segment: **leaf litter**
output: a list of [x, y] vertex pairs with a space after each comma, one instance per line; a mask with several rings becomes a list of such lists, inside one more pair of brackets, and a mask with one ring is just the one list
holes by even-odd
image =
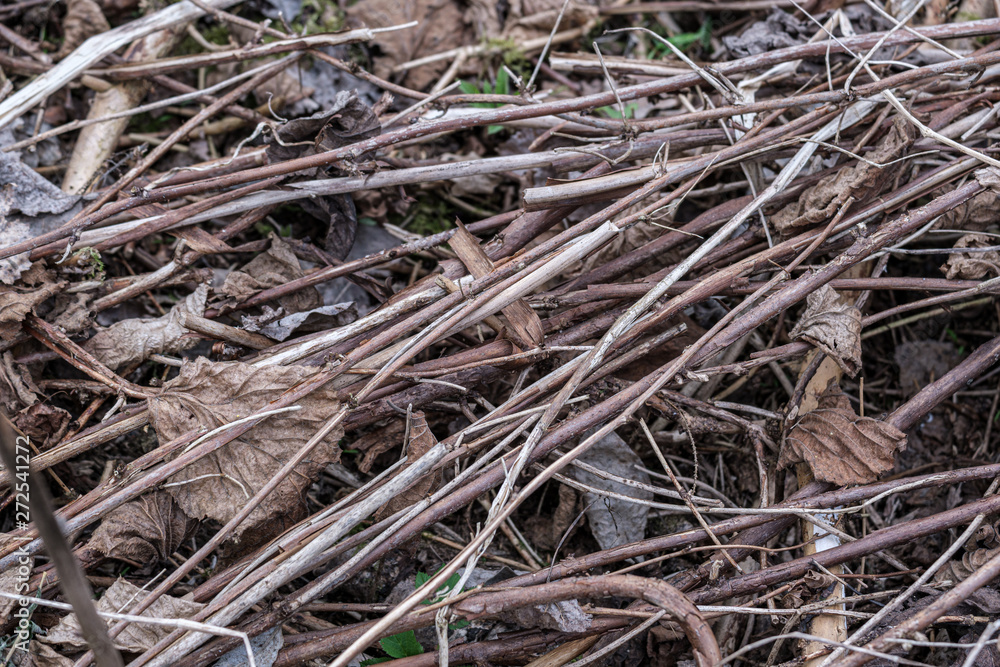
[[[603, 664], [711, 665], [728, 655], [762, 664], [809, 662], [804, 645], [777, 641], [753, 601], [778, 596], [768, 613], [790, 632], [806, 613], [812, 631], [926, 664], [964, 664], [970, 647], [988, 634], [1000, 611], [996, 478], [996, 362], [1000, 352], [994, 287], [1000, 170], [993, 159], [997, 17], [973, 23], [939, 3], [888, 7], [895, 20], [863, 3], [816, 2], [778, 9], [758, 3], [605, 3], [555, 0], [399, 2], [300, 0], [240, 5], [73, 0], [57, 10], [31, 3], [0, 9], [5, 45], [0, 83], [0, 402], [55, 499], [55, 514], [101, 609], [200, 620], [249, 632], [258, 666], [425, 659], [445, 650], [454, 665], [586, 659], [622, 640]], [[0, 495], [0, 590], [31, 593], [31, 634], [5, 623], [0, 642], [23, 665], [74, 665], [87, 649], [76, 616], [39, 603], [65, 599], [52, 545], [20, 522], [18, 497], [8, 475]], [[126, 664], [247, 664], [238, 638], [176, 633], [164, 625], [110, 624]], [[115, 123], [95, 100], [113, 86], [137, 91]], [[803, 508], [842, 531], [810, 544]], [[80, 124], [108, 153], [96, 160], [80, 139]], [[63, 174], [80, 172], [82, 196], [62, 192]], [[871, 654], [850, 652], [836, 660], [857, 667]], [[163, 56], [123, 59], [156, 43]], [[902, 631], [936, 642], [894, 644]]]
[[[271, 417], [247, 434], [188, 466], [170, 478], [166, 490], [189, 517], [196, 519], [210, 518], [225, 523], [234, 517], [246, 504], [309, 440], [338, 407], [333, 391], [320, 389], [298, 402], [299, 410]], [[263, 409], [280, 395], [313, 375], [314, 369], [297, 366], [255, 368], [243, 362], [212, 362], [203, 357], [183, 365], [178, 376], [164, 385], [161, 393], [149, 402], [150, 422], [162, 442], [170, 441], [194, 429], [212, 430]], [[343, 432], [336, 429], [322, 439], [309, 455], [235, 531], [233, 541], [241, 552], [250, 549], [278, 534], [303, 517], [306, 510], [305, 493], [315, 477], [324, 467], [339, 460], [340, 450], [337, 444]]]

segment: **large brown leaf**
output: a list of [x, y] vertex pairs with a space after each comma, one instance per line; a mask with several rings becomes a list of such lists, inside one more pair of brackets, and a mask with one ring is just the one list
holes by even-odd
[[[168, 626], [137, 623], [130, 623], [114, 640], [115, 646], [120, 650], [136, 653], [149, 649], [174, 629]], [[150, 593], [122, 579], [118, 579], [103, 595], [96, 605], [99, 612], [128, 613]], [[205, 605], [164, 595], [159, 598], [147, 609], [139, 615], [145, 617], [163, 619], [190, 619]], [[42, 638], [43, 642], [83, 648], [87, 646], [74, 613], [63, 619]]]
[[157, 491], [125, 504], [111, 512], [101, 523], [88, 543], [88, 547], [107, 557], [127, 562], [145, 570], [170, 557], [196, 526], [196, 522], [188, 517], [168, 493]]
[[803, 461], [808, 464], [817, 480], [843, 485], [869, 483], [893, 467], [895, 451], [905, 449], [906, 436], [890, 424], [867, 417], [859, 417], [852, 409], [849, 401], [835, 381], [831, 381], [823, 395], [819, 399], [818, 407], [802, 416], [784, 437], [778, 463], [781, 469]]
[[803, 339], [811, 342], [836, 361], [841, 368], [853, 378], [861, 368], [861, 345], [862, 317], [860, 311], [851, 304], [844, 302], [833, 288], [827, 284], [807, 296], [807, 308], [790, 334], [791, 339]]
[[[301, 410], [272, 416], [226, 446], [190, 465], [170, 478], [167, 490], [189, 516], [227, 522], [241, 510], [249, 499], [271, 479], [323, 425], [340, 408], [332, 389], [318, 389], [296, 403]], [[169, 441], [195, 428], [213, 429], [264, 408], [286, 390], [314, 374], [317, 369], [298, 366], [256, 368], [241, 362], [212, 362], [200, 357], [196, 362], [183, 365], [178, 377], [165, 384], [162, 393], [149, 401], [150, 420], [161, 442]], [[304, 493], [325, 466], [339, 460], [340, 451], [337, 443], [344, 432], [335, 428], [312, 452], [249, 516], [234, 532], [235, 541], [246, 535], [240, 548], [266, 541], [303, 516], [306, 509]]]
[[85, 349], [93, 353], [100, 361], [113, 370], [142, 362], [152, 354], [175, 354], [196, 344], [198, 339], [184, 336], [190, 332], [183, 325], [184, 317], [188, 314], [201, 316], [204, 312], [208, 287], [202, 284], [182, 302], [175, 305], [167, 315], [154, 319], [129, 319], [120, 321], [100, 331], [84, 344]]

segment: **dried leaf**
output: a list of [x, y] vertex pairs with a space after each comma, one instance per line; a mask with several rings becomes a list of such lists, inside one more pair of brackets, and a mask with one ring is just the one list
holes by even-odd
[[[22, 582], [26, 582], [31, 575], [34, 565], [33, 557], [28, 557], [24, 564], [17, 564], [0, 573], [0, 591], [9, 594], [29, 594], [28, 588], [22, 588]], [[0, 619], [12, 619], [11, 615], [20, 605], [19, 600], [0, 597]]]
[[816, 480], [843, 485], [874, 482], [880, 474], [893, 468], [895, 451], [905, 449], [906, 436], [890, 424], [867, 417], [858, 417], [838, 385], [832, 380], [819, 400], [818, 407], [802, 416], [784, 437], [778, 463], [781, 469], [803, 461], [808, 464]]
[[[942, 583], [950, 580], [952, 586], [959, 582], [963, 581], [972, 575], [990, 560], [1000, 554], [1000, 548], [981, 548], [965, 552], [960, 560], [951, 560], [934, 575], [934, 582]], [[1000, 596], [995, 589], [984, 587], [981, 595], [970, 597], [966, 601], [974, 604], [987, 613], [1000, 613]]]
[[[951, 253], [946, 262], [941, 268], [948, 279], [956, 279], [977, 280], [988, 276], [995, 277], [1000, 275], [1000, 252], [994, 249], [983, 252]], [[954, 248], [995, 248], [996, 243], [984, 234], [966, 234], [956, 241]], [[995, 206], [990, 209], [995, 216]]]
[[327, 230], [323, 242], [324, 249], [332, 255], [334, 259], [343, 260], [351, 251], [357, 234], [358, 220], [356, 209], [352, 197], [346, 194], [330, 196], [301, 199], [302, 208], [313, 217], [327, 225]]
[[90, 37], [110, 30], [110, 26], [99, 5], [95, 0], [67, 0], [67, 11], [63, 23], [64, 41], [57, 55], [60, 60], [74, 50]]
[[281, 318], [285, 314], [281, 308], [275, 309], [266, 304], [261, 307], [261, 313], [258, 315], [241, 315], [241, 328], [252, 333], [259, 333], [264, 326]]
[[[973, 593], [965, 599], [965, 602], [976, 607], [981, 611], [990, 614], [995, 614], [1000, 613], [1000, 593], [994, 586], [984, 586]], [[977, 661], [977, 665], [982, 664]]]
[[[135, 653], [142, 652], [150, 648], [174, 629], [168, 626], [137, 623], [130, 623], [114, 640], [115, 647], [120, 650]], [[98, 612], [121, 613], [128, 613], [150, 593], [122, 579], [118, 579], [111, 587], [107, 589], [96, 605]], [[139, 615], [144, 617], [162, 619], [189, 619], [198, 613], [204, 605], [200, 603], [162, 595]], [[74, 613], [64, 618], [41, 639], [48, 644], [68, 645], [84, 649], [87, 645]]]
[[66, 283], [48, 283], [38, 288], [30, 290], [12, 287], [0, 286], [0, 339], [7, 340], [12, 340], [18, 336], [21, 329], [20, 324], [27, 315], [37, 306], [58, 292], [64, 287]]
[[377, 457], [396, 446], [402, 439], [405, 432], [405, 419], [393, 419], [383, 427], [362, 436], [353, 442], [351, 447], [365, 453], [357, 465], [358, 470], [363, 473], [369, 472]]
[[93, 326], [90, 306], [91, 297], [87, 293], [69, 294], [60, 293], [56, 295], [53, 311], [45, 317], [54, 325], [71, 334], [81, 332]]
[[[547, 602], [504, 612], [498, 616], [503, 622], [527, 628], [538, 628], [553, 629], [569, 633], [585, 632], [590, 628], [593, 618], [583, 610], [578, 600], [567, 600], [553, 603]], [[496, 586], [504, 581], [527, 573], [505, 566], [498, 570], [492, 570], [481, 567], [476, 568], [468, 579], [466, 590], [481, 586], [485, 588]], [[407, 582], [408, 590], [403, 589], [404, 595], [413, 591], [413, 584]], [[459, 570], [460, 574], [464, 574], [464, 568]], [[462, 602], [457, 606], [461, 608]]]
[[197, 338], [185, 337], [190, 331], [182, 325], [184, 315], [191, 314], [200, 316], [204, 313], [208, 287], [203, 284], [187, 297], [185, 301], [174, 306], [167, 315], [152, 320], [130, 319], [118, 322], [96, 334], [83, 345], [90, 352], [112, 370], [142, 362], [152, 354], [176, 354], [198, 343]]
[[334, 104], [329, 111], [328, 121], [316, 135], [316, 144], [319, 151], [324, 152], [359, 142], [380, 134], [381, 126], [377, 116], [373, 110], [359, 98], [355, 90], [338, 92]]
[[[733, 58], [759, 54], [779, 48], [805, 43], [815, 34], [815, 24], [787, 13], [781, 9], [776, 9], [768, 15], [767, 20], [754, 23], [745, 30], [737, 31], [735, 39], [727, 36], [721, 39]], [[841, 11], [858, 34], [891, 29], [892, 23], [862, 5], [845, 4], [844, 0], [821, 0], [811, 5], [814, 15], [836, 9]], [[816, 64], [816, 71], [825, 71], [825, 64]]]
[[21, 279], [24, 284], [30, 286], [36, 286], [48, 283], [55, 282], [54, 273], [47, 268], [45, 261], [36, 261], [21, 275]]
[[0, 152], [0, 183], [4, 184], [4, 198], [7, 202], [0, 217], [19, 212], [25, 216], [32, 217], [47, 213], [56, 214], [66, 212], [79, 200], [78, 196], [66, 194], [21, 161], [19, 151]]
[[292, 159], [330, 150], [375, 136], [381, 131], [380, 123], [370, 107], [363, 102], [353, 89], [338, 92], [331, 106], [310, 116], [291, 120], [279, 126], [274, 141], [268, 142], [267, 155], [271, 162]]
[[[395, 67], [409, 61], [470, 43], [473, 37], [466, 27], [462, 11], [454, 0], [413, 0], [409, 2], [400, 2], [396, 0], [368, 0], [347, 7], [347, 16], [356, 23], [371, 28], [381, 28], [417, 21], [419, 25], [403, 30], [378, 34], [373, 41], [383, 55], [374, 57], [374, 74], [383, 77], [399, 78], [399, 73], [394, 72]], [[403, 76], [400, 82], [416, 90], [422, 90], [437, 80], [449, 65], [450, 58], [410, 69]]]
[[790, 203], [771, 217], [771, 221], [779, 232], [786, 235], [794, 234], [797, 229], [817, 224], [830, 218], [852, 196], [858, 201], [866, 201], [875, 196], [903, 169], [904, 162], [893, 162], [907, 150], [918, 135], [917, 130], [904, 119], [899, 117], [874, 149], [865, 154], [865, 160], [839, 170], [836, 174], [823, 178], [816, 185], [806, 189], [797, 201]]
[[[936, 229], [944, 229], [978, 231], [983, 231], [996, 222], [996, 214], [999, 197], [997, 193], [992, 190], [987, 190], [943, 213], [932, 226]], [[934, 195], [937, 196], [954, 190], [954, 185], [935, 191]]]
[[95, 550], [107, 558], [124, 561], [147, 571], [160, 562], [167, 560], [196, 527], [196, 522], [188, 517], [168, 492], [156, 491], [129, 502], [114, 510], [105, 518], [95, 531], [88, 544], [88, 548]]
[[[440, 484], [440, 472], [427, 475], [401, 494], [391, 500], [376, 513], [376, 520], [389, 516], [400, 510], [404, 509], [423, 499]], [[406, 446], [407, 466], [417, 460], [436, 445], [438, 441], [429, 428], [424, 413], [420, 411], [414, 411], [411, 416], [410, 439]]]
[[29, 642], [27, 651], [15, 651], [11, 663], [17, 667], [71, 667], [75, 664], [74, 660], [59, 653], [53, 647], [34, 639]]
[[723, 44], [735, 58], [756, 55], [777, 49], [789, 47], [805, 42], [811, 37], [815, 29], [808, 21], [803, 21], [780, 9], [775, 9], [765, 20], [756, 22], [738, 34], [728, 35], [722, 38]]
[[793, 340], [804, 339], [815, 345], [836, 361], [839, 366], [851, 377], [855, 377], [861, 368], [861, 346], [862, 314], [854, 305], [844, 302], [835, 290], [827, 284], [807, 296], [807, 308], [790, 334]]
[[523, 607], [504, 612], [499, 615], [501, 621], [525, 628], [536, 628], [556, 630], [563, 632], [575, 633], [586, 632], [590, 629], [593, 617], [584, 611], [577, 600], [569, 600], [556, 603], [541, 604]]
[[[29, 225], [29, 219], [44, 213], [64, 213], [74, 206], [80, 198], [64, 193], [21, 161], [20, 151], [0, 152], [0, 184], [4, 184], [0, 192], [0, 247], [8, 247], [30, 239], [48, 229], [33, 229], [36, 225]], [[11, 285], [32, 265], [27, 252], [0, 260], [0, 283]], [[5, 145], [16, 138], [10, 129], [0, 130], [0, 145]], [[13, 216], [17, 211], [22, 213], [19, 217]]]
[[[29, 219], [43, 214], [67, 212], [80, 198], [64, 193], [21, 161], [20, 151], [0, 152], [0, 182], [3, 186], [0, 196], [0, 247], [7, 247], [26, 241], [43, 232], [54, 221], [48, 220], [41, 223]], [[27, 252], [0, 260], [0, 283], [13, 284], [30, 266], [29, 254]], [[9, 129], [0, 131], [0, 146], [15, 141], [14, 133]], [[22, 216], [13, 216], [19, 210]]]
[[[976, 657], [972, 667], [1000, 667], [1000, 651], [994, 642], [988, 641], [983, 645], [979, 645], [981, 649]], [[976, 645], [981, 635], [981, 631], [971, 631], [962, 635], [958, 640], [958, 644], [967, 644], [970, 648]], [[964, 667], [968, 652], [964, 651], [958, 651], [948, 667]]]
[[56, 406], [46, 403], [37, 403], [15, 416], [14, 421], [19, 430], [41, 449], [46, 449], [56, 437], [61, 437], [72, 418], [69, 412]]
[[[266, 484], [302, 447], [339, 408], [333, 389], [320, 388], [299, 401], [300, 410], [273, 416], [219, 450], [188, 466], [171, 478], [167, 489], [189, 516], [200, 519], [209, 518], [225, 523], [235, 516], [252, 496]], [[196, 428], [213, 429], [264, 408], [285, 391], [316, 373], [316, 369], [298, 366], [256, 368], [241, 362], [213, 362], [201, 358], [182, 366], [178, 377], [165, 384], [162, 393], [149, 401], [150, 421], [162, 443]], [[306, 509], [304, 494], [321, 469], [339, 459], [340, 451], [337, 444], [344, 432], [335, 428], [312, 452], [250, 515], [235, 531], [234, 540], [246, 542], [240, 548], [266, 541], [303, 516]]]
[[202, 254], [219, 254], [231, 252], [232, 248], [229, 244], [201, 228], [197, 226], [191, 226], [183, 228], [170, 230], [170, 233], [174, 236], [185, 241], [186, 246], [190, 249]]
[[41, 390], [36, 386], [27, 368], [19, 364], [15, 366], [12, 354], [5, 351], [0, 358], [0, 403], [7, 410], [8, 414], [16, 412], [22, 407], [34, 405], [38, 400], [37, 394]]
[[[338, 92], [331, 106], [308, 117], [291, 120], [279, 127], [273, 141], [268, 144], [267, 154], [270, 161], [288, 160], [334, 149], [372, 137], [380, 133], [381, 126], [373, 110], [359, 98], [355, 90]], [[358, 224], [356, 209], [350, 194], [306, 198], [300, 202], [303, 208], [309, 214], [328, 225], [324, 240], [324, 247], [335, 259], [342, 260], [347, 256], [353, 246]], [[318, 173], [318, 169], [306, 173], [312, 175]]]
[[347, 302], [318, 308], [305, 312], [295, 313], [260, 327], [259, 332], [277, 341], [284, 341], [294, 333], [303, 334], [324, 331], [349, 324], [356, 320], [358, 315], [354, 302]]
[[[2, 204], [0, 204], [0, 247], [9, 247], [27, 240], [33, 237], [29, 226], [21, 222], [7, 220], [3, 213]], [[29, 268], [31, 263], [27, 252], [0, 260], [0, 283], [10, 285], [17, 281], [21, 274]]]
[[[271, 246], [267, 251], [257, 256], [241, 269], [231, 272], [226, 278], [221, 291], [225, 295], [240, 303], [266, 289], [279, 286], [303, 276], [304, 274], [297, 259], [288, 244], [273, 232], [270, 236]], [[315, 288], [311, 287], [277, 299], [278, 304], [288, 313], [311, 310], [323, 304]]]
[[991, 166], [979, 169], [974, 172], [974, 177], [980, 185], [996, 194], [1000, 194], [1000, 169]]
[[812, 601], [816, 598], [818, 593], [822, 593], [834, 582], [833, 578], [825, 574], [810, 572], [804, 578], [802, 582], [798, 583], [787, 593], [782, 597], [783, 603], [793, 608], [798, 608], [802, 606], [806, 600]]
[[[589, 492], [584, 493], [584, 502], [588, 524], [592, 533], [603, 550], [644, 539], [649, 510], [648, 505], [630, 502]], [[578, 457], [579, 461], [614, 475], [646, 484], [650, 483], [649, 475], [636, 467], [642, 465], [642, 461], [621, 437], [611, 432]], [[573, 467], [567, 475], [593, 488], [610, 491], [622, 495], [648, 501], [653, 499], [652, 493], [644, 489], [634, 488], [613, 480], [609, 480], [587, 471]]]

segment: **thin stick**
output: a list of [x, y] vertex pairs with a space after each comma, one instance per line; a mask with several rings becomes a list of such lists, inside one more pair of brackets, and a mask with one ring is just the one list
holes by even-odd
[[[26, 496], [31, 520], [38, 530], [57, 569], [60, 588], [70, 603], [68, 607], [74, 611], [80, 624], [83, 635], [95, 656], [99, 667], [123, 667], [124, 662], [108, 635], [107, 628], [94, 607], [92, 590], [80, 565], [69, 546], [53, 514], [52, 501], [47, 486], [27, 464], [28, 456], [27, 448], [22, 443], [23, 437], [15, 438], [14, 430], [5, 413], [0, 409], [0, 451], [4, 464], [13, 480], [13, 490], [19, 495]], [[13, 595], [14, 600], [22, 596]]]

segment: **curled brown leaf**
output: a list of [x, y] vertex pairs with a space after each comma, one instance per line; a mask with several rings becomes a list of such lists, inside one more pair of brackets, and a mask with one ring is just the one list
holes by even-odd
[[353, 443], [351, 447], [365, 453], [357, 465], [358, 470], [363, 473], [368, 473], [374, 464], [377, 457], [396, 446], [401, 441], [405, 431], [405, 421], [401, 419], [394, 419], [384, 426], [362, 436]]
[[84, 344], [85, 348], [112, 370], [142, 362], [152, 354], [175, 354], [196, 344], [196, 338], [186, 336], [189, 332], [182, 324], [185, 315], [190, 314], [201, 316], [204, 312], [207, 295], [207, 285], [200, 285], [185, 301], [178, 304], [165, 316], [151, 320], [141, 319], [129, 319], [120, 321], [100, 331]]
[[786, 235], [794, 233], [797, 229], [817, 224], [832, 217], [841, 206], [852, 196], [858, 201], [866, 201], [880, 192], [900, 172], [904, 163], [894, 161], [908, 149], [918, 135], [917, 130], [903, 118], [899, 118], [874, 149], [865, 154], [864, 161], [842, 168], [835, 174], [824, 178], [803, 192], [797, 201], [790, 203], [771, 217], [771, 221], [779, 232]]
[[[376, 519], [381, 519], [407, 507], [423, 499], [439, 485], [440, 479], [440, 473], [425, 476], [407, 490], [392, 499], [376, 513]], [[408, 465], [417, 460], [437, 444], [437, 440], [429, 428], [424, 414], [421, 410], [412, 413], [409, 433], [410, 439], [405, 445]]]
[[0, 339], [7, 340], [13, 340], [20, 332], [20, 324], [28, 314], [36, 307], [65, 287], [65, 283], [47, 283], [35, 289], [28, 290], [19, 288], [0, 286]]
[[[994, 277], [1000, 275], [1000, 252], [994, 249], [997, 245], [995, 241], [984, 234], [966, 234], [956, 241], [954, 248], [959, 249], [963, 248], [990, 249], [980, 252], [951, 253], [946, 262], [941, 268], [948, 279], [956, 279], [976, 280], [989, 276]], [[995, 208], [991, 208], [991, 212], [995, 213]]]
[[891, 424], [866, 417], [859, 417], [853, 410], [849, 401], [832, 379], [825, 392], [820, 396], [818, 407], [802, 416], [785, 435], [779, 457], [779, 467], [784, 468], [798, 462], [807, 462], [816, 480], [844, 485], [874, 482], [881, 474], [893, 468], [895, 451], [905, 448], [906, 436]]
[[43, 402], [38, 402], [16, 415], [13, 420], [18, 429], [34, 444], [43, 450], [58, 441], [65, 432], [72, 418], [71, 414], [62, 408]]
[[10, 352], [4, 352], [0, 357], [0, 403], [9, 413], [14, 413], [22, 407], [34, 405], [39, 400], [37, 395], [40, 391], [27, 369], [24, 365], [14, 363], [13, 356]]
[[793, 340], [804, 339], [814, 344], [833, 359], [850, 376], [855, 376], [861, 368], [861, 347], [862, 317], [861, 312], [853, 305], [845, 302], [831, 286], [825, 285], [807, 296], [807, 308], [789, 335]]

